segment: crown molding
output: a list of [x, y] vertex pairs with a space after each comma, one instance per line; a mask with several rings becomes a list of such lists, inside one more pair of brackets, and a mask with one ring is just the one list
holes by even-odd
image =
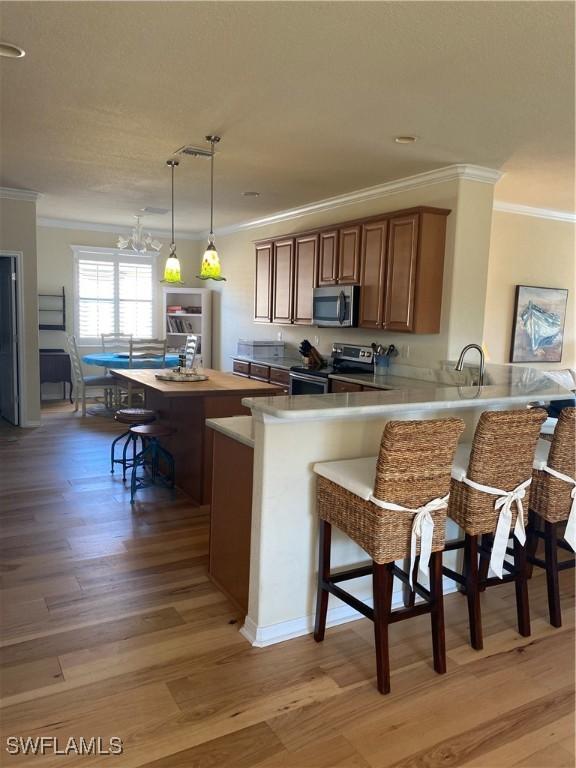
[[[37, 217], [37, 226], [51, 228], [56, 228], [87, 231], [108, 232], [115, 234], [130, 234], [132, 230], [132, 226], [126, 226], [102, 223], [98, 223], [46, 217]], [[171, 233], [169, 230], [151, 229], [145, 228], [154, 236], [170, 241], [171, 237]], [[203, 235], [192, 233], [177, 233], [177, 240], [198, 240], [203, 239]]]
[[576, 223], [576, 213], [569, 212], [550, 209], [532, 207], [519, 204], [509, 203], [502, 201], [495, 200], [493, 207], [495, 211], [522, 215], [552, 220]]
[[42, 194], [32, 190], [11, 188], [5, 187], [0, 187], [0, 198], [6, 199], [35, 202], [40, 196]]
[[[464, 180], [490, 184], [494, 185], [504, 175], [499, 170], [468, 164], [455, 164], [442, 168], [425, 172], [310, 203], [305, 205], [274, 213], [264, 217], [216, 229], [216, 235], [224, 235], [257, 228], [357, 203], [388, 196], [401, 192], [447, 182]], [[122, 233], [129, 233], [131, 228], [114, 225], [41, 217], [37, 221], [38, 226]], [[204, 240], [207, 236], [207, 232], [202, 231], [197, 233], [178, 234], [178, 239], [195, 241]], [[154, 236], [170, 239], [170, 233], [165, 230], [150, 230]]]
[[464, 164], [455, 164], [446, 167], [410, 176], [325, 199], [305, 205], [279, 212], [257, 219], [217, 229], [217, 234], [225, 235], [240, 231], [248, 230], [305, 216], [399, 193], [442, 183], [464, 180], [490, 184], [494, 185], [504, 175], [500, 171], [480, 166]]

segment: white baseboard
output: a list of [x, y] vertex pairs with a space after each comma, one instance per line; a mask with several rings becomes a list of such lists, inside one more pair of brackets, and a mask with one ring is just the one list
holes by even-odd
[[[243, 626], [239, 633], [255, 647], [264, 647], [305, 635], [313, 633], [315, 616], [311, 614], [306, 616], [270, 625], [258, 626], [248, 615]], [[336, 605], [329, 607], [327, 614], [327, 627], [335, 626], [364, 618], [360, 613], [338, 600]], [[451, 580], [444, 578], [443, 583], [444, 595], [458, 591], [455, 583]], [[403, 606], [401, 589], [393, 592], [392, 608], [398, 608]], [[355, 595], [372, 608], [373, 605], [372, 595]]]
[[23, 428], [33, 428], [40, 427], [41, 425], [41, 421], [39, 420], [26, 420], [28, 421], [22, 423], [20, 426]]

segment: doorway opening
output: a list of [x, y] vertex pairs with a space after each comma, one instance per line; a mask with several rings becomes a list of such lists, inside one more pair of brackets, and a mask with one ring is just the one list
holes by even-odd
[[20, 404], [21, 374], [19, 361], [21, 332], [19, 320], [19, 296], [20, 262], [21, 254], [4, 252], [0, 251], [0, 421], [16, 426], [20, 426], [22, 420]]

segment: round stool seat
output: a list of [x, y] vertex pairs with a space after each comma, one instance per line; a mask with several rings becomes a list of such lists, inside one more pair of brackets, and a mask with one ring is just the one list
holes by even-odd
[[127, 424], [146, 424], [155, 421], [156, 417], [155, 411], [143, 408], [123, 408], [115, 412], [115, 420]]
[[168, 426], [156, 423], [152, 424], [144, 424], [130, 427], [130, 433], [147, 438], [156, 438], [167, 437], [174, 434], [175, 430]]

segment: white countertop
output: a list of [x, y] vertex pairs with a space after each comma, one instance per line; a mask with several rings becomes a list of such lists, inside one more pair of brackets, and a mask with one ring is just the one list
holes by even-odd
[[249, 447], [254, 448], [253, 425], [253, 421], [251, 416], [236, 416], [232, 417], [207, 419], [206, 424], [209, 428], [213, 429]]
[[330, 379], [352, 383], [383, 390], [407, 388], [416, 388], [423, 389], [435, 388], [439, 385], [434, 381], [419, 380], [386, 373], [382, 375], [369, 373], [361, 374], [342, 374], [336, 373], [329, 376]]
[[284, 421], [351, 419], [369, 416], [384, 416], [404, 412], [420, 412], [469, 408], [494, 408], [517, 407], [535, 401], [550, 401], [573, 397], [572, 393], [554, 382], [535, 369], [515, 366], [488, 366], [487, 380], [494, 382], [486, 386], [448, 386], [431, 382], [411, 380], [409, 386], [390, 390], [334, 394], [243, 398], [242, 403], [256, 415], [262, 414]]

